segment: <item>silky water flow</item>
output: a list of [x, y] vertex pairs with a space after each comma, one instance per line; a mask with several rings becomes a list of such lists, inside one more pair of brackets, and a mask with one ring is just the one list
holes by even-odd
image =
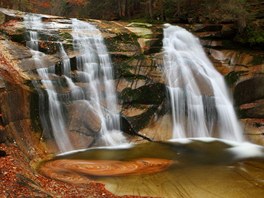
[[[126, 142], [125, 138], [120, 130], [120, 116], [118, 110], [116, 93], [114, 87], [113, 74], [111, 60], [100, 32], [94, 25], [74, 19], [71, 20], [71, 25], [69, 26], [72, 30], [73, 44], [73, 49], [80, 55], [76, 57], [77, 61], [77, 69], [76, 73], [80, 76], [83, 83], [87, 84], [85, 88], [77, 86], [72, 79], [71, 72], [71, 64], [68, 56], [61, 41], [57, 41], [60, 57], [62, 61], [62, 76], [55, 75], [55, 65], [49, 67], [45, 67], [42, 61], [45, 54], [39, 51], [39, 31], [52, 31], [56, 30], [56, 24], [47, 22], [43, 23], [40, 15], [29, 14], [24, 17], [24, 23], [28, 33], [29, 37], [26, 45], [31, 49], [32, 57], [36, 66], [38, 75], [41, 80], [32, 82], [38, 92], [40, 101], [39, 110], [43, 130], [51, 130], [60, 152], [64, 152], [76, 149], [71, 142], [62, 106], [64, 102], [72, 102], [76, 100], [82, 100], [100, 116], [102, 140], [105, 145], [117, 145]], [[61, 85], [54, 79], [64, 78], [70, 91], [67, 97], [59, 97], [56, 87]], [[45, 113], [45, 95], [47, 95], [48, 105], [48, 119]], [[43, 91], [40, 87], [44, 87], [46, 94]]]
[[173, 26], [169, 24], [165, 24], [163, 41], [164, 61], [164, 73], [167, 83], [167, 84], [171, 106], [173, 125], [173, 138], [204, 137], [217, 137], [230, 140], [241, 141], [243, 140], [242, 131], [238, 121], [223, 78], [216, 70], [206, 55], [199, 41], [199, 39], [183, 28], [177, 26]]

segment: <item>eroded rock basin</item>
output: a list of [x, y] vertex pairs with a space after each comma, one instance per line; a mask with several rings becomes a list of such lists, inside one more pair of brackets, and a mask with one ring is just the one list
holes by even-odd
[[46, 176], [66, 182], [79, 184], [88, 183], [92, 180], [105, 184], [106, 189], [117, 195], [128, 195], [172, 198], [179, 197], [247, 197], [263, 197], [264, 191], [264, 147], [246, 143], [225, 142], [221, 140], [213, 139], [189, 139], [184, 141], [155, 142], [136, 145], [111, 148], [98, 148], [71, 152], [58, 155], [53, 159], [42, 163], [38, 170]]

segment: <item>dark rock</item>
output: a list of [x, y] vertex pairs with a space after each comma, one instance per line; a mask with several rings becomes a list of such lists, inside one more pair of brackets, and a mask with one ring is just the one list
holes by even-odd
[[151, 139], [147, 137], [142, 135], [132, 127], [132, 125], [128, 119], [123, 116], [121, 116], [121, 131], [132, 136], [138, 136], [146, 140], [151, 141], [152, 141]]
[[214, 24], [209, 24], [207, 25], [202, 25], [199, 27], [197, 27], [195, 31], [198, 32], [210, 32], [221, 31], [222, 29], [222, 25]]
[[156, 105], [154, 105], [145, 112], [139, 115], [127, 118], [128, 120], [131, 124], [131, 125], [135, 131], [138, 131], [142, 129], [149, 124], [151, 120], [157, 111], [158, 110], [158, 106]]
[[124, 104], [130, 103], [139, 104], [159, 104], [163, 101], [166, 96], [166, 88], [164, 84], [158, 83], [154, 83], [156, 84], [152, 84], [143, 86], [136, 89], [127, 88], [125, 89], [121, 92], [120, 97], [122, 100]]
[[5, 151], [1, 150], [0, 151], [0, 157], [6, 157], [7, 155]]
[[238, 105], [244, 104], [247, 103], [254, 102], [255, 100], [259, 100], [264, 98], [264, 88], [263, 90], [264, 84], [264, 78], [262, 77], [256, 77], [248, 80], [246, 80], [240, 83], [236, 86], [234, 90], [234, 94], [235, 104]]
[[241, 105], [240, 107], [239, 114], [241, 118], [260, 118], [260, 119], [264, 118], [264, 100], [260, 100], [252, 103], [246, 104]]

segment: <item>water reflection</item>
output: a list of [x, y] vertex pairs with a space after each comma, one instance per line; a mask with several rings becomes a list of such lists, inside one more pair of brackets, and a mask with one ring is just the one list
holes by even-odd
[[51, 160], [42, 164], [40, 171], [47, 176], [67, 182], [80, 184], [89, 182], [93, 180], [99, 181], [105, 183], [107, 189], [113, 193], [119, 195], [132, 195], [162, 197], [222, 197], [262, 197], [264, 193], [264, 148], [260, 146], [254, 145], [247, 143], [239, 144], [231, 142], [225, 142], [214, 139], [209, 139], [209, 141], [201, 140], [190, 140], [183, 142], [155, 142], [142, 144], [131, 147], [108, 149], [110, 148], [100, 148], [85, 150], [58, 156]]

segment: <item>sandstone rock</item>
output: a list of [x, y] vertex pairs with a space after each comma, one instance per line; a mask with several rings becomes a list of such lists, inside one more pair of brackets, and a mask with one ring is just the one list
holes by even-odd
[[1, 107], [2, 117], [4, 124], [8, 124], [8, 123], [16, 121], [30, 118], [29, 98], [29, 92], [21, 88], [17, 87], [18, 88], [0, 93]]
[[37, 158], [36, 157], [48, 152], [54, 153], [56, 151], [52, 150], [49, 150], [41, 140], [41, 134], [34, 131], [30, 119], [23, 119], [8, 123], [5, 128], [5, 131], [9, 139], [9, 140], [13, 140], [29, 159]]
[[75, 101], [71, 104], [67, 106], [68, 114], [69, 131], [77, 132], [85, 134], [91, 136], [96, 136], [97, 134], [101, 129], [101, 122], [99, 116], [96, 112], [94, 108], [87, 101], [83, 101], [82, 100], [78, 101]]
[[93, 136], [89, 136], [85, 134], [78, 132], [80, 131], [75, 132], [77, 131], [70, 131], [69, 134], [69, 138], [71, 141], [72, 146], [77, 149], [85, 149], [91, 147], [95, 141], [95, 138]]
[[245, 133], [245, 137], [250, 141], [256, 144], [258, 144], [264, 146], [264, 122], [263, 118], [259, 119], [253, 118], [245, 118], [240, 120], [242, 121]]
[[240, 117], [245, 118], [264, 118], [264, 99], [260, 100], [258, 100], [251, 103], [244, 104], [239, 107], [240, 111], [239, 110]]
[[[171, 122], [169, 113], [160, 118], [160, 111], [168, 112], [164, 106], [166, 95], [165, 81], [162, 70], [163, 64], [162, 43], [163, 35], [161, 26], [156, 24], [136, 23], [129, 24], [121, 21], [86, 20], [100, 29], [105, 40], [115, 68], [115, 79], [117, 90], [120, 94], [122, 112], [129, 126], [122, 128], [126, 131], [132, 131], [131, 134], [140, 133], [156, 140], [164, 140], [170, 138], [171, 125], [167, 124]], [[61, 60], [58, 52], [58, 41], [62, 42], [70, 59], [75, 83], [83, 90], [88, 84], [83, 82], [81, 74], [77, 74], [77, 57], [81, 53], [72, 50], [71, 20], [54, 16], [42, 15], [46, 29], [39, 30], [39, 45], [42, 55], [43, 65], [36, 64], [32, 58], [31, 52], [26, 46], [27, 34], [22, 20], [25, 13], [11, 11], [0, 9], [2, 16], [2, 22], [0, 40], [1, 53], [9, 63], [1, 62], [0, 71], [3, 81], [0, 85], [1, 91], [0, 97], [4, 123], [7, 125], [7, 130], [14, 139], [19, 138], [19, 132], [30, 135], [31, 130], [41, 131], [39, 113], [39, 98], [33, 98], [32, 93], [36, 94], [31, 84], [32, 80], [40, 80], [35, 70], [42, 67], [55, 69], [56, 75], [52, 74], [52, 80], [64, 84], [61, 80]], [[236, 43], [232, 42], [234, 31], [233, 24], [190, 24], [186, 26], [194, 32], [201, 38], [202, 42], [218, 70], [230, 80], [229, 87], [235, 87], [235, 101], [241, 108], [240, 113], [246, 118], [252, 117], [261, 119], [263, 115], [263, 105], [255, 102], [264, 97], [261, 91], [262, 81], [255, 78], [262, 78], [264, 66], [263, 52], [259, 51], [252, 52], [239, 48]], [[101, 128], [99, 116], [92, 106], [88, 105], [83, 101], [76, 101], [71, 104], [69, 99], [66, 104], [69, 134], [75, 145], [80, 144], [83, 148], [92, 145]], [[59, 91], [58, 97], [69, 97], [71, 92], [65, 84]], [[209, 86], [201, 86], [203, 94], [209, 96], [213, 95]], [[197, 83], [202, 85], [206, 84], [199, 76], [195, 76]], [[52, 136], [44, 137], [45, 143], [52, 140]], [[89, 90], [85, 89], [85, 95], [89, 98]], [[20, 145], [25, 148], [24, 142], [19, 141]], [[19, 129], [23, 127], [29, 132]]]

